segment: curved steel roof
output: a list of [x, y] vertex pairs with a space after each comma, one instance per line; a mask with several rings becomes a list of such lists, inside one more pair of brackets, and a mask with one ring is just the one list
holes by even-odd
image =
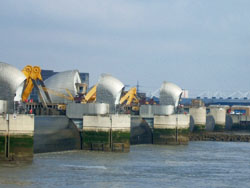
[[[61, 72], [54, 75], [50, 77], [44, 81], [46, 88], [50, 89], [57, 92], [67, 96], [69, 96], [66, 90], [67, 88], [75, 98], [76, 94], [77, 96], [77, 92], [76, 83], [81, 83], [80, 75], [79, 74], [78, 70], [71, 70], [69, 71]], [[68, 99], [58, 96], [54, 93], [50, 91], [47, 92], [49, 93], [52, 103], [66, 103], [70, 102]]]
[[112, 105], [118, 105], [120, 100], [121, 94], [124, 87], [124, 85], [121, 81], [110, 75], [106, 74], [102, 74], [97, 85], [96, 100], [96, 102], [101, 103], [106, 103]]
[[182, 89], [178, 86], [175, 84], [168, 82], [163, 82], [163, 83], [160, 90], [160, 104], [163, 105], [172, 105], [176, 107], [177, 107], [182, 93]]
[[13, 112], [13, 103], [16, 92], [19, 86], [23, 83], [26, 78], [24, 74], [19, 70], [13, 66], [6, 63], [0, 62], [0, 100], [7, 100], [8, 102], [8, 113], [9, 113]]

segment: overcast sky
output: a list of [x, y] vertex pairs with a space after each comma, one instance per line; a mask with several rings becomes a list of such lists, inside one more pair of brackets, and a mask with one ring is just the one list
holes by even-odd
[[124, 84], [134, 86], [138, 80], [142, 91], [153, 91], [160, 87], [163, 81], [171, 81], [183, 88], [188, 89], [190, 94], [197, 95], [204, 90], [215, 91], [250, 91], [250, 0], [137, 0], [30, 0], [2, 0], [0, 4], [0, 61], [11, 64], [20, 69], [29, 64], [39, 66], [43, 69], [51, 69], [58, 71], [77, 69], [81, 72], [89, 72], [91, 85], [97, 82], [101, 73], [109, 73], [121, 80]]

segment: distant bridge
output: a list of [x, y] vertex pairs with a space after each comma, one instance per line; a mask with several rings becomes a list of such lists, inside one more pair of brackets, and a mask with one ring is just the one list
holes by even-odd
[[250, 91], [229, 91], [225, 92], [219, 91], [214, 92], [208, 91], [204, 91], [200, 93], [195, 97], [206, 98], [211, 98], [216, 99], [214, 98], [223, 99], [221, 98], [226, 99], [249, 99], [250, 97]]
[[[196, 92], [189, 91], [190, 95], [189, 97], [192, 98], [203, 98], [220, 99], [250, 99], [250, 91], [198, 91], [200, 92], [194, 91]], [[160, 89], [158, 89], [152, 92], [147, 93], [147, 96], [151, 98], [154, 97], [159, 97], [160, 93]]]

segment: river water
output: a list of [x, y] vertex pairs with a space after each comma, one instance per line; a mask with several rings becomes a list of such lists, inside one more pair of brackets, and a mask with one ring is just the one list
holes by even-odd
[[65, 152], [41, 154], [36, 154], [32, 163], [5, 164], [1, 164], [0, 169], [0, 187], [6, 188], [13, 187], [30, 187], [34, 188], [43, 187], [58, 187], [62, 188], [67, 187], [138, 187], [142, 188], [153, 187], [178, 187], [182, 188], [199, 187], [221, 187], [250, 187], [250, 143], [230, 142], [191, 142], [186, 146], [169, 146], [141, 145], [131, 146], [131, 151], [128, 153], [113, 153], [78, 151]]

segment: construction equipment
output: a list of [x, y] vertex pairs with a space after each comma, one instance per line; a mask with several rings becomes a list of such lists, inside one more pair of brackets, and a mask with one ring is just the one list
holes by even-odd
[[96, 101], [96, 91], [97, 87], [95, 84], [90, 90], [84, 97], [81, 102], [81, 103], [85, 103], [94, 102]]
[[[43, 88], [45, 85], [42, 78], [41, 73], [41, 68], [37, 66], [32, 67], [31, 65], [27, 65], [27, 67], [26, 65], [22, 71], [26, 77], [26, 79], [23, 90], [22, 95], [22, 101], [27, 101], [34, 87], [36, 87], [38, 91], [39, 96], [42, 102], [44, 107], [47, 108], [47, 105], [45, 100], [39, 90], [37, 80], [39, 80]], [[45, 95], [50, 104], [51, 102], [51, 100], [49, 95], [48, 92], [45, 92]]]
[[34, 80], [36, 81], [37, 79], [42, 80], [41, 73], [40, 75], [41, 70], [40, 67], [35, 66], [35, 67], [30, 66], [32, 65], [27, 65], [22, 71], [26, 77], [26, 81], [24, 87], [22, 95], [22, 101], [23, 101], [27, 100], [29, 96], [32, 91], [34, 86], [33, 81]]
[[[66, 99], [70, 101], [74, 101], [74, 98], [70, 91], [67, 89], [65, 89], [68, 94], [68, 96], [63, 94], [64, 93], [61, 93], [52, 89], [46, 88], [47, 87], [38, 86], [39, 88], [45, 92], [49, 93], [56, 96]], [[66, 104], [57, 104], [57, 109], [60, 110], [66, 110]]]
[[[52, 103], [49, 93], [71, 101], [74, 101], [74, 98], [71, 93], [68, 89], [65, 89], [68, 94], [68, 96], [61, 93], [52, 89], [46, 88], [41, 75], [41, 68], [37, 66], [32, 67], [31, 65], [26, 65], [22, 71], [26, 77], [26, 79], [22, 95], [22, 101], [27, 101], [34, 87], [38, 89], [37, 90], [39, 95], [39, 97], [42, 103], [45, 108], [48, 108], [48, 104], [47, 103], [51, 104]], [[66, 105], [64, 104], [58, 104], [58, 109], [60, 110], [64, 110], [66, 109]], [[45, 95], [46, 99], [43, 96], [41, 92], [42, 91], [43, 91]], [[41, 85], [38, 84], [38, 79], [39, 81]]]
[[133, 100], [137, 103], [139, 103], [139, 101], [136, 96], [136, 88], [134, 87], [132, 88], [122, 97], [121, 96], [120, 103], [121, 104], [122, 104], [126, 101], [127, 101], [126, 104], [127, 105], [132, 105], [130, 104], [134, 101]]
[[120, 105], [124, 105], [124, 109], [127, 111], [131, 111], [130, 110], [137, 113], [138, 111], [139, 113], [139, 100], [137, 96], [137, 94], [136, 87], [134, 87], [130, 89], [125, 95], [121, 97], [120, 101]]
[[58, 96], [65, 99], [72, 101], [74, 101], [74, 98], [70, 91], [67, 89], [65, 89], [68, 95], [69, 96], [62, 94], [64, 93], [61, 93], [52, 89], [51, 89], [44, 87], [39, 86], [39, 88], [46, 92], [56, 96]]

